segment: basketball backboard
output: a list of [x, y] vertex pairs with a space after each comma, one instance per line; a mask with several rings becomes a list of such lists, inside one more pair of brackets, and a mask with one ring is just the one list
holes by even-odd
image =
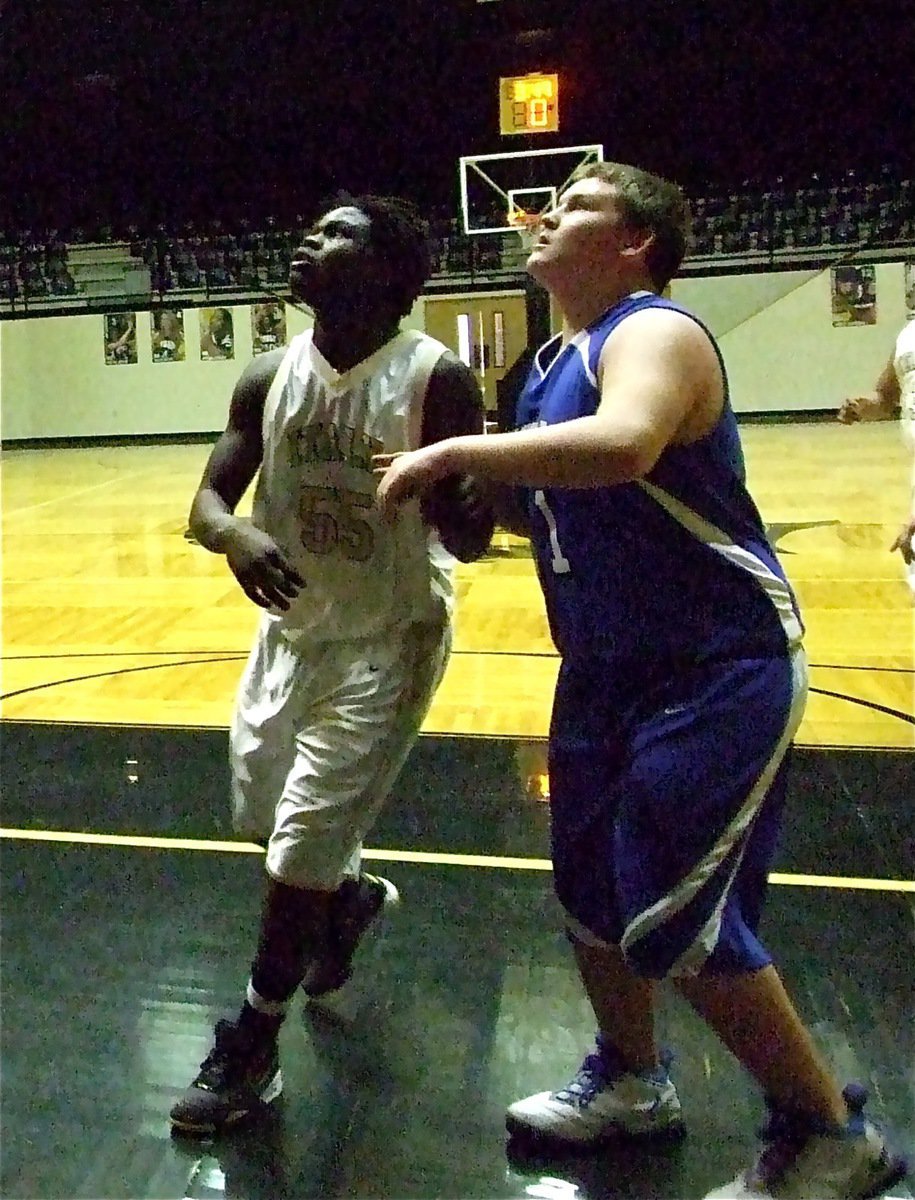
[[591, 162], [603, 161], [603, 148], [600, 144], [560, 148], [462, 156], [459, 161], [459, 176], [463, 230], [469, 234], [512, 232], [518, 228], [517, 213], [535, 215], [549, 209], [576, 169]]

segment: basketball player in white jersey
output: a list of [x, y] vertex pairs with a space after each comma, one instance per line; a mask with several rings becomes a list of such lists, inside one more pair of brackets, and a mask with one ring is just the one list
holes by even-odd
[[[265, 610], [239, 691], [230, 739], [235, 828], [266, 846], [266, 894], [246, 998], [237, 1019], [217, 1023], [214, 1048], [170, 1116], [176, 1130], [212, 1134], [240, 1120], [280, 1093], [277, 1033], [290, 999], [301, 984], [311, 997], [333, 991], [347, 981], [359, 937], [397, 893], [392, 884], [360, 871], [360, 848], [417, 735], [449, 656], [452, 598], [449, 553], [467, 562], [482, 555], [492, 535], [492, 516], [468, 479], [454, 475], [430, 498], [405, 509], [393, 525], [382, 520], [374, 500], [373, 453], [411, 448], [483, 428], [482, 400], [473, 373], [440, 343], [422, 333], [399, 329], [430, 272], [424, 227], [411, 206], [392, 198], [362, 197], [339, 203], [319, 219], [293, 257], [290, 290], [314, 312], [314, 328], [294, 338], [289, 348], [253, 359], [235, 387], [227, 427], [210, 456], [191, 509], [190, 528], [202, 547], [222, 555], [247, 596]], [[236, 515], [236, 507], [257, 475], [251, 519]]]
[[839, 420], [848, 424], [860, 421], [891, 419], [901, 416], [904, 437], [912, 457], [910, 509], [890, 549], [900, 552], [906, 565], [907, 579], [911, 590], [915, 594], [915, 318], [904, 326], [897, 338], [894, 350], [877, 381], [873, 393], [847, 398], [839, 408]]

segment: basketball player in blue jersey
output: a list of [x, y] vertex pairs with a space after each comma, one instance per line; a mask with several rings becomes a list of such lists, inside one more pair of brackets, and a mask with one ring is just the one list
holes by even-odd
[[783, 802], [785, 754], [801, 718], [807, 688], [801, 622], [793, 596], [746, 487], [743, 459], [720, 352], [699, 320], [660, 295], [682, 262], [687, 236], [687, 210], [679, 188], [634, 167], [604, 163], [582, 168], [544, 219], [526, 267], [549, 291], [563, 318], [562, 331], [540, 349], [519, 402], [516, 432], [452, 439], [407, 455], [378, 457], [380, 505], [389, 515], [452, 472], [469, 472], [516, 497], [514, 526], [528, 529], [561, 663], [550, 733], [549, 762], [554, 879], [581, 976], [598, 1022], [597, 1044], [568, 1086], [511, 1104], [508, 1129], [578, 1148], [616, 1137], [675, 1136], [683, 1130], [680, 1101], [655, 1038], [654, 998], [658, 980], [671, 979], [758, 1083], [770, 1109], [759, 1163], [710, 1196], [823, 1200], [877, 1195], [906, 1172], [862, 1110], [863, 1093], [837, 1085], [796, 1012], [757, 930]]
[[[290, 999], [301, 985], [309, 996], [325, 995], [347, 982], [359, 937], [397, 895], [392, 883], [361, 872], [360, 847], [414, 742], [444, 669], [450, 647], [451, 555], [466, 561], [480, 556], [492, 537], [493, 515], [468, 480], [457, 475], [386, 523], [376, 505], [372, 456], [483, 430], [482, 400], [473, 373], [440, 343], [422, 333], [399, 329], [430, 272], [424, 227], [410, 205], [390, 198], [364, 197], [342, 201], [321, 217], [297, 250], [291, 267], [290, 290], [314, 312], [314, 327], [281, 349], [253, 359], [234, 389], [227, 426], [209, 458], [189, 516], [191, 532], [203, 547], [223, 556], [245, 594], [264, 611], [240, 688], [230, 737], [235, 828], [266, 847], [266, 892], [250, 979], [238, 1018], [217, 1022], [214, 1047], [170, 1115], [174, 1129], [197, 1134], [219, 1132], [274, 1099], [282, 1089], [276, 1038]], [[251, 519], [235, 511], [256, 475]]]

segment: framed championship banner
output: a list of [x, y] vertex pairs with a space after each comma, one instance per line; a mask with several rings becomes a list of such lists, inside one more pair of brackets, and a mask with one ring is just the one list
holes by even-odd
[[150, 312], [152, 359], [153, 363], [184, 362], [186, 354], [183, 311], [179, 309], [162, 309]]
[[287, 331], [285, 305], [278, 301], [270, 301], [253, 305], [251, 311], [252, 346], [255, 357], [285, 345], [287, 340]]
[[832, 301], [832, 323], [834, 327], [872, 325], [876, 323], [877, 317], [876, 275], [874, 266], [870, 264], [856, 265], [844, 263], [831, 267]]
[[116, 313], [103, 315], [103, 339], [105, 365], [134, 365], [138, 362], [137, 350], [136, 319], [134, 313]]
[[234, 359], [234, 325], [232, 312], [226, 308], [200, 308], [200, 359], [206, 361], [229, 360]]

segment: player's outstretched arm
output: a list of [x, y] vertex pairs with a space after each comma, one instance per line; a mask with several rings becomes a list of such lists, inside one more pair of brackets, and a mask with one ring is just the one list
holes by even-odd
[[246, 595], [259, 606], [285, 609], [304, 583], [272, 539], [248, 520], [235, 515], [236, 507], [258, 471], [263, 455], [262, 422], [266, 396], [285, 352], [278, 350], [253, 360], [239, 378], [233, 393], [227, 425], [211, 452], [192, 503], [189, 521], [191, 531], [199, 544], [214, 553], [223, 554]]
[[892, 552], [899, 550], [906, 565], [911, 565], [915, 560], [915, 496], [913, 496], [912, 512], [908, 518], [903, 524], [890, 548]]
[[[421, 500], [424, 519], [436, 528], [445, 548], [461, 561], [469, 562], [479, 558], [489, 546], [494, 528], [494, 513], [487, 493], [471, 475], [449, 474], [437, 482]], [[482, 433], [484, 426], [483, 400], [474, 373], [452, 353], [448, 352], [438, 361], [430, 379], [424, 404], [421, 443], [425, 446], [453, 437]]]
[[840, 422], [848, 424], [864, 421], [883, 420], [891, 419], [897, 415], [900, 402], [900, 392], [899, 383], [895, 372], [893, 356], [891, 356], [878, 379], [874, 391], [863, 395], [847, 397], [839, 407], [838, 418]]
[[[422, 496], [449, 474], [467, 471], [484, 480], [535, 488], [554, 487], [579, 488], [606, 487], [637, 480], [650, 472], [665, 447], [672, 442], [688, 442], [706, 434], [720, 417], [723, 395], [721, 368], [709, 337], [694, 320], [674, 311], [652, 309], [632, 315], [607, 341], [601, 359], [598, 407], [596, 413], [545, 426], [486, 436], [451, 437], [407, 454], [375, 459], [379, 475], [378, 504], [387, 515], [412, 496]], [[612, 361], [604, 362], [604, 354], [612, 343]]]
[[[910, 495], [909, 513], [890, 548], [891, 550], [900, 552], [906, 565], [910, 568], [915, 564], [915, 458], [913, 458], [911, 479], [912, 483]], [[910, 575], [910, 581], [915, 580], [915, 576]]]

